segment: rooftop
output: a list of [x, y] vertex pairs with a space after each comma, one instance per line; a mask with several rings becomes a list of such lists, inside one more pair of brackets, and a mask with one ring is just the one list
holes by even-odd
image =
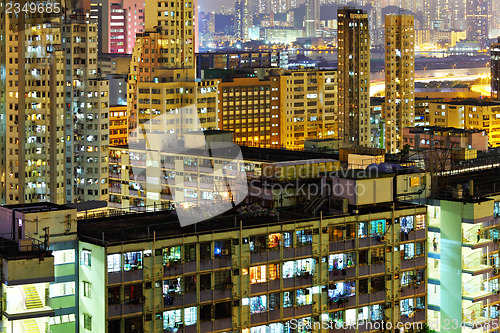
[[[256, 161], [267, 162], [271, 163], [276, 162], [323, 159], [330, 157], [331, 155], [320, 153], [301, 151], [296, 151], [280, 149], [263, 148], [240, 146], [243, 158], [243, 159]], [[230, 157], [234, 158], [236, 155], [234, 149], [225, 148], [223, 149], [212, 149], [210, 156], [223, 158], [226, 157]], [[190, 149], [184, 150], [178, 151], [164, 151], [168, 153], [180, 155], [191, 155], [208, 156], [208, 152], [200, 149]], [[138, 144], [124, 145], [110, 147], [111, 150], [131, 150], [140, 151], [145, 150], [145, 143], [138, 143]]]
[[500, 102], [487, 101], [483, 100], [473, 99], [467, 99], [463, 100], [454, 100], [443, 102], [444, 101], [434, 102], [437, 103], [450, 105], [454, 105], [481, 106], [500, 106]]
[[31, 203], [17, 204], [1, 206], [6, 208], [27, 214], [32, 213], [52, 211], [57, 211], [73, 209], [70, 206], [60, 205], [48, 202], [41, 202], [39, 203]]
[[[290, 209], [279, 209], [256, 215], [242, 214], [237, 211], [238, 207], [224, 214], [205, 221], [184, 227], [180, 226], [177, 216], [171, 211], [165, 211], [153, 213], [145, 213], [137, 215], [129, 215], [113, 217], [99, 218], [78, 222], [78, 232], [81, 239], [94, 243], [111, 245], [116, 244], [131, 243], [156, 239], [163, 239], [174, 238], [184, 235], [192, 235], [226, 231], [240, 230], [240, 225], [245, 229], [273, 225], [281, 225], [318, 220], [320, 217], [311, 217], [311, 214], [303, 214], [304, 205]], [[329, 214], [324, 214], [322, 218], [344, 217], [342, 216], [372, 214], [378, 212], [393, 211], [392, 203], [360, 208], [356, 214], [346, 214], [334, 211]], [[422, 206], [396, 202], [395, 210], [418, 207]]]
[[479, 133], [484, 132], [484, 130], [474, 129], [464, 129], [451, 127], [429, 126], [415, 126], [417, 127], [409, 128], [409, 132], [412, 133], [421, 133], [435, 131], [445, 132], [458, 133]]

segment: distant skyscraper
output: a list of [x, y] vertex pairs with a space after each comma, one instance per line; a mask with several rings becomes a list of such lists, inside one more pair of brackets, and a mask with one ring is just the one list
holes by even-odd
[[500, 101], [500, 37], [498, 37], [497, 43], [492, 43], [490, 48], [491, 52], [491, 97], [493, 100]]
[[305, 27], [306, 33], [306, 37], [312, 38], [316, 37], [316, 32], [319, 28], [320, 14], [320, 0], [307, 0], [306, 3]]
[[466, 16], [468, 28], [467, 31], [467, 39], [473, 41], [487, 41], [489, 34], [489, 22], [490, 14], [491, 0], [468, 0], [466, 3]]
[[386, 15], [385, 20], [385, 103], [383, 110], [383, 117], [385, 121], [386, 151], [392, 153], [396, 153], [402, 149], [403, 145], [403, 127], [414, 127], [414, 17], [411, 15]]
[[370, 47], [370, 40], [367, 14], [361, 9], [343, 8], [338, 10], [338, 108], [339, 138], [345, 142], [357, 145], [366, 146], [370, 145]]
[[235, 5], [235, 34], [238, 39], [243, 40], [248, 38], [248, 31], [251, 25], [251, 14], [249, 11], [248, 0], [236, 0]]

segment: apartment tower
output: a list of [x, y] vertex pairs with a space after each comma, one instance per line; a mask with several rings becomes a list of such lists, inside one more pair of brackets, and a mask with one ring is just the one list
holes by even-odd
[[65, 179], [64, 164], [58, 162], [64, 161], [64, 130], [65, 126], [64, 113], [64, 74], [65, 64], [64, 53], [61, 49], [60, 19], [49, 20], [43, 15], [38, 16], [6, 14], [0, 18], [0, 51], [2, 66], [0, 84], [0, 110], [1, 114], [0, 137], [1, 152], [0, 159], [0, 200], [1, 204], [46, 201], [57, 203], [65, 203]]
[[319, 28], [320, 16], [320, 0], [307, 0], [306, 5], [305, 27], [306, 33], [306, 37], [312, 38], [316, 38], [316, 32]]
[[385, 101], [383, 112], [383, 116], [386, 122], [386, 128], [385, 132], [386, 140], [386, 151], [392, 153], [396, 153], [402, 149], [403, 145], [403, 138], [402, 131], [404, 127], [414, 127], [414, 30], [414, 17], [411, 15], [386, 15], [385, 20]]
[[500, 101], [500, 37], [498, 37], [497, 43], [492, 43], [490, 48], [491, 52], [491, 98], [496, 101]]
[[364, 146], [368, 146], [370, 141], [370, 42], [368, 16], [362, 9], [344, 8], [338, 10], [338, 118], [339, 127], [338, 138], [348, 144]]

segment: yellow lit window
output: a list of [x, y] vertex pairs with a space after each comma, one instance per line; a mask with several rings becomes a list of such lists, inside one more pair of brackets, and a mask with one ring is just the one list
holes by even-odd
[[250, 281], [252, 284], [255, 283], [259, 283], [266, 282], [266, 265], [260, 265], [262, 266], [251, 267], [250, 270]]
[[269, 281], [274, 280], [279, 278], [279, 264], [271, 264], [269, 267]]

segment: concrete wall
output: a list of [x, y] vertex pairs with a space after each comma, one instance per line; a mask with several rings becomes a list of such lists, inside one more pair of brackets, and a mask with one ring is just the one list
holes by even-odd
[[446, 283], [441, 283], [440, 293], [441, 327], [448, 327], [446, 333], [461, 332], [460, 325], [456, 328], [448, 324], [455, 322], [462, 323], [462, 252], [461, 243], [462, 239], [461, 230], [461, 217], [462, 203], [442, 200], [441, 203], [441, 238], [440, 277], [446, 277]]

